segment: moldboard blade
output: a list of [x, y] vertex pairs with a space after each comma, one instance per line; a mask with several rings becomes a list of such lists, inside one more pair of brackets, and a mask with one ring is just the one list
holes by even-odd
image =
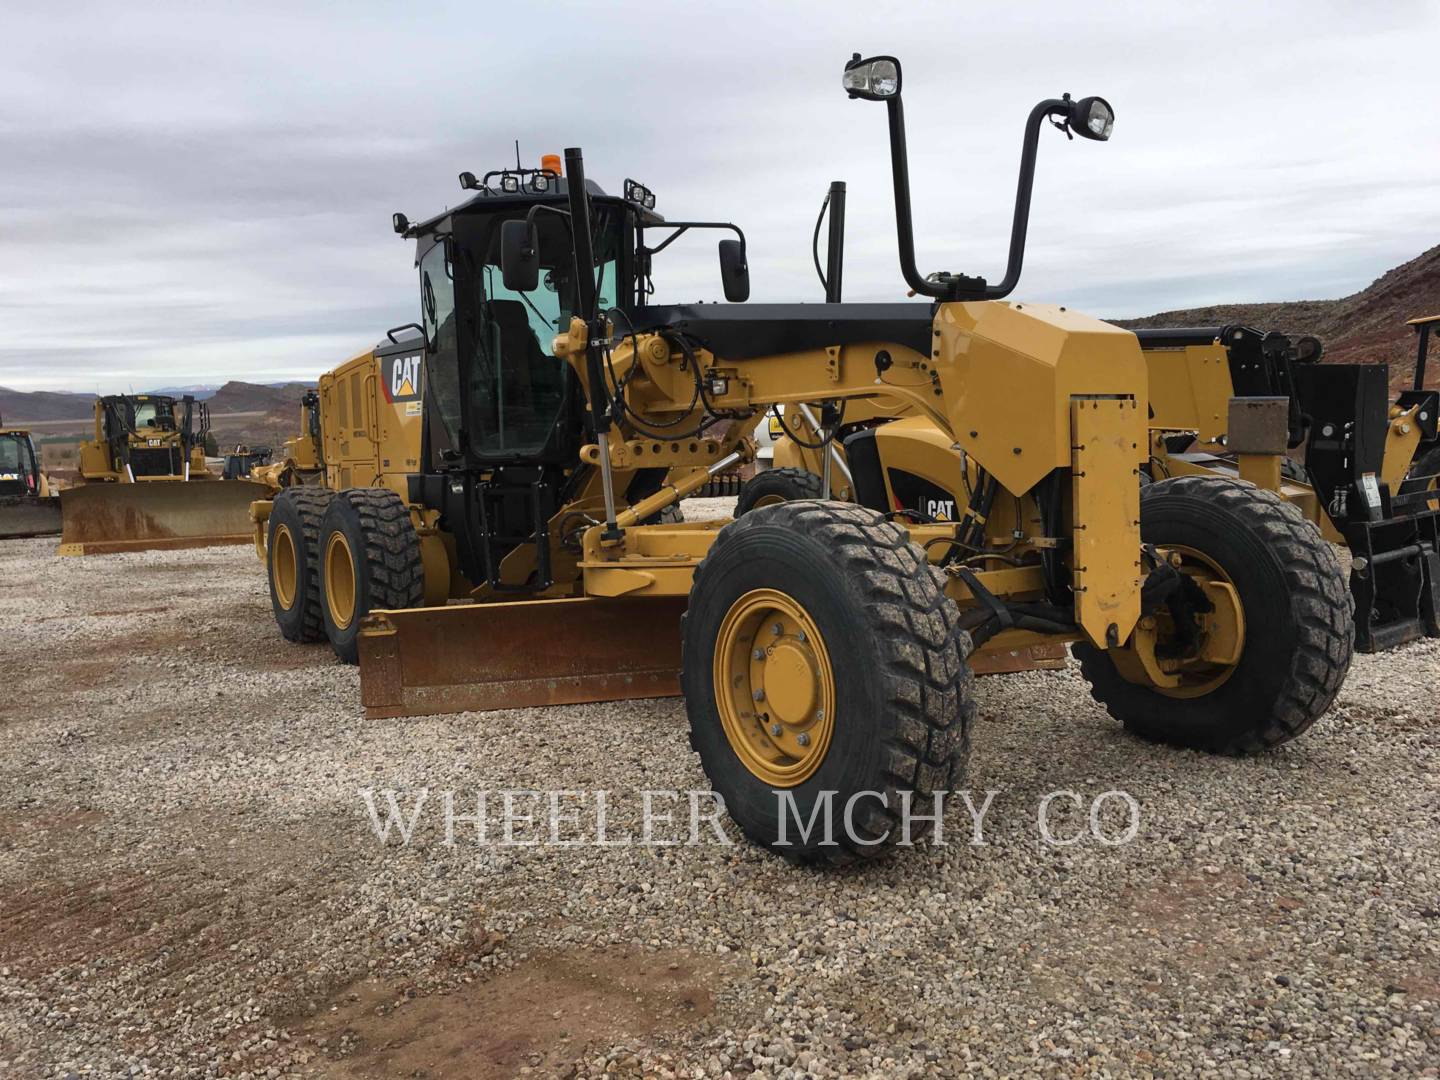
[[688, 603], [685, 597], [610, 599], [586, 597], [459, 605], [374, 612], [363, 622], [359, 637], [361, 693], [367, 717], [376, 718], [671, 696], [679, 695], [680, 619]]

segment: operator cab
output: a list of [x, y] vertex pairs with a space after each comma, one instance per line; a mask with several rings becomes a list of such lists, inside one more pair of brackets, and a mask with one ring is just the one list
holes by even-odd
[[[423, 332], [427, 342], [425, 374], [430, 430], [426, 441], [430, 467], [443, 469], [463, 462], [474, 469], [570, 463], [579, 451], [584, 397], [570, 365], [552, 355], [553, 338], [566, 330], [580, 306], [567, 219], [561, 212], [569, 200], [566, 181], [550, 170], [504, 172], [515, 190], [484, 184], [477, 195], [453, 210], [413, 226], [397, 215], [405, 236], [416, 238]], [[631, 314], [636, 305], [636, 225], [663, 221], [652, 212], [607, 195], [592, 182], [585, 187], [594, 202], [595, 268], [601, 307]], [[522, 290], [506, 286], [501, 269], [501, 236], [504, 223], [525, 220], [534, 210], [539, 275], [535, 289]]]
[[[421, 472], [412, 479], [412, 500], [441, 510], [447, 528], [457, 536], [461, 569], [472, 582], [489, 584], [496, 592], [544, 590], [550, 583], [547, 522], [584, 481], [589, 469], [577, 465], [580, 448], [588, 439], [585, 393], [573, 368], [553, 353], [553, 341], [583, 309], [568, 215], [569, 184], [549, 162], [546, 167], [461, 176], [462, 186], [476, 193], [461, 205], [416, 225], [395, 214], [395, 231], [415, 240], [422, 322], [412, 327], [424, 335]], [[592, 182], [584, 184], [592, 209], [592, 274], [598, 305], [622, 323], [636, 311], [642, 277], [638, 244], [642, 228], [664, 223], [642, 199], [613, 198]], [[506, 282], [501, 263], [506, 224], [533, 224], [535, 281], [522, 288]], [[534, 545], [536, 568], [522, 583], [502, 574], [501, 561], [521, 545]]]
[[33, 495], [39, 491], [40, 470], [29, 433], [18, 431], [0, 431], [0, 496], [13, 495]]

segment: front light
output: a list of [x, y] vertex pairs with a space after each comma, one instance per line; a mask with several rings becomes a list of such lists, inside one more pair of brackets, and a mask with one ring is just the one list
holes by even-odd
[[1092, 108], [1086, 123], [1091, 132], [1101, 139], [1108, 139], [1112, 131], [1114, 119], [1113, 114], [1107, 105], [1101, 101], [1096, 101]]
[[899, 61], [892, 57], [877, 57], [862, 59], [856, 54], [847, 65], [842, 78], [842, 86], [851, 97], [858, 97], [870, 100], [883, 100], [899, 96], [901, 82]]
[[1074, 103], [1070, 116], [1070, 129], [1083, 137], [1099, 141], [1107, 141], [1111, 136], [1114, 124], [1114, 111], [1105, 99], [1098, 97], [1087, 97]]
[[502, 192], [511, 194], [518, 193], [520, 186], [520, 178], [516, 175], [507, 173], [502, 175], [500, 184]]

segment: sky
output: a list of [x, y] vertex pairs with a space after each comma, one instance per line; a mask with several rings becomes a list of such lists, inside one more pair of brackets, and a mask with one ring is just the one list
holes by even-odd
[[[390, 231], [393, 210], [419, 220], [463, 199], [457, 173], [511, 164], [517, 138], [525, 163], [581, 145], [590, 177], [615, 194], [627, 175], [651, 186], [666, 217], [735, 220], [746, 230], [753, 300], [819, 301], [809, 245], [819, 204], [832, 178], [848, 182], [846, 300], [901, 300], [884, 106], [845, 98], [839, 74], [853, 51], [902, 59], [919, 267], [1002, 277], [1024, 116], [1040, 98], [1103, 94], [1116, 109], [1115, 137], [1105, 144], [1043, 133], [1020, 299], [1058, 302], [1111, 318], [1210, 303], [1341, 297], [1440, 241], [1440, 65], [1422, 55], [1440, 39], [1440, 3], [983, 3], [715, 2], [703, 4], [382, 3], [42, 3], [0, 0], [6, 46], [0, 88], [0, 386], [94, 392], [181, 384], [312, 379], [419, 315], [412, 247]], [[660, 255], [655, 273], [661, 301], [720, 298], [713, 241], [697, 239]]]

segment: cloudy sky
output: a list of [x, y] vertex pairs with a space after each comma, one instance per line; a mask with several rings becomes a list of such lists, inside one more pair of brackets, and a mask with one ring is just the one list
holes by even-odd
[[[838, 74], [853, 50], [903, 59], [920, 267], [1001, 276], [1023, 118], [1035, 101], [1062, 93], [1107, 95], [1118, 114], [1112, 143], [1043, 139], [1021, 298], [1062, 302], [1114, 317], [1211, 302], [1341, 296], [1440, 241], [1439, 3], [1197, 3], [797, 3], [739, 0], [703, 4], [379, 3], [1, 3], [6, 47], [0, 83], [0, 386], [93, 391], [242, 379], [311, 378], [418, 315], [411, 252], [388, 228], [394, 209], [418, 219], [462, 198], [455, 174], [506, 165], [517, 137], [527, 161], [581, 144], [591, 176], [612, 192], [630, 175], [651, 185], [666, 216], [736, 219], [748, 233], [754, 299], [817, 300], [809, 236], [828, 181], [849, 181], [847, 299], [900, 299], [883, 106], [845, 99]], [[712, 242], [698, 242], [662, 255], [656, 278], [664, 300], [718, 297]]]

